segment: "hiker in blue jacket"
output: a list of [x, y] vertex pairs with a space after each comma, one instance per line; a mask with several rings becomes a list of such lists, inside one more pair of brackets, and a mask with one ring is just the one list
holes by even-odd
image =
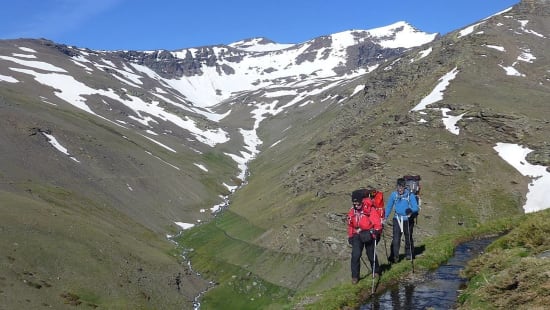
[[382, 221], [385, 223], [387, 218], [390, 218], [392, 210], [396, 210], [393, 219], [393, 234], [390, 257], [387, 259], [391, 262], [396, 263], [399, 261], [399, 253], [401, 242], [401, 236], [405, 233], [405, 248], [406, 258], [409, 260], [414, 259], [414, 247], [413, 234], [414, 218], [418, 215], [419, 209], [416, 197], [406, 186], [406, 182], [404, 178], [399, 178], [397, 181], [397, 185], [396, 190], [392, 192], [386, 204], [385, 213], [386, 218]]

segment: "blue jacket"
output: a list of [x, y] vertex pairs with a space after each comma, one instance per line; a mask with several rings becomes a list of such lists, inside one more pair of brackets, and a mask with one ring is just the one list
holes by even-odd
[[398, 215], [401, 216], [402, 220], [408, 220], [406, 213], [406, 209], [410, 208], [413, 213], [418, 213], [419, 209], [416, 198], [415, 194], [408, 192], [410, 191], [406, 188], [402, 195], [399, 195], [397, 191], [393, 191], [387, 201], [385, 210], [385, 214], [386, 218], [390, 218], [391, 211], [395, 208], [395, 212], [394, 217]]

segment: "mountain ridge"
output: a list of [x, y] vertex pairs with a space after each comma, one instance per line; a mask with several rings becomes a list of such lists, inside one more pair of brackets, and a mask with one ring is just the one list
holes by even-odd
[[[112, 262], [94, 261], [96, 268], [114, 271], [123, 266], [123, 275], [115, 281], [119, 296], [142, 296], [134, 301], [119, 297], [132, 305], [176, 305], [183, 294], [189, 301], [210, 285], [180, 261], [183, 255], [170, 251], [164, 234], [180, 235], [183, 223], [213, 230], [212, 239], [186, 252], [203, 272], [208, 260], [252, 273], [254, 279], [294, 292], [331, 287], [347, 279], [347, 248], [343, 239], [343, 217], [350, 188], [370, 184], [388, 191], [395, 177], [404, 171], [423, 174], [427, 190], [419, 241], [445, 230], [472, 226], [503, 213], [521, 214], [529, 179], [498, 159], [493, 148], [495, 142], [524, 142], [536, 150], [530, 156], [548, 167], [548, 149], [542, 137], [547, 136], [544, 51], [547, 44], [538, 34], [549, 32], [547, 19], [522, 21], [533, 2], [524, 2], [512, 10], [441, 37], [435, 35], [415, 48], [385, 48], [372, 41], [335, 47], [338, 36], [313, 38], [297, 47], [267, 52], [245, 52], [219, 46], [184, 49], [179, 52], [92, 51], [41, 40], [0, 41], [0, 98], [2, 105], [2, 145], [10, 145], [2, 152], [1, 197], [12, 214], [18, 214], [20, 206], [33, 205], [17, 225], [2, 223], [10, 232], [1, 245], [10, 256], [1, 258], [11, 275], [2, 284], [15, 279], [47, 283], [54, 288], [40, 291], [40, 299], [57, 305], [62, 288], [83, 297], [88, 289], [100, 297], [82, 299], [106, 305], [112, 302], [101, 289], [65, 273], [57, 283], [55, 273], [16, 251], [23, 237], [33, 240], [32, 231], [47, 231], [47, 222], [75, 240], [91, 238], [85, 246], [90, 253], [108, 253]], [[459, 71], [442, 99], [423, 112], [409, 111], [431, 92], [440, 79], [455, 68]], [[72, 272], [84, 269], [78, 244], [69, 244], [67, 267]], [[452, 116], [464, 115], [457, 122], [461, 134], [451, 134], [443, 123], [445, 107]], [[236, 242], [264, 259], [237, 257], [228, 250]], [[47, 264], [58, 258], [33, 242], [24, 253], [42, 253]], [[205, 255], [209, 242], [217, 242], [227, 259]], [[276, 65], [261, 59], [246, 60], [261, 55], [279, 57]], [[60, 238], [46, 234], [42, 244], [56, 245]], [[28, 295], [30, 289], [18, 282], [18, 296]], [[246, 77], [245, 83], [230, 85], [230, 78]], [[51, 146], [53, 136], [69, 155]], [[62, 227], [62, 223], [75, 223], [83, 231]], [[351, 30], [342, 34], [351, 39], [362, 34]], [[230, 205], [222, 217], [211, 215]], [[104, 275], [98, 278], [98, 285], [112, 279]], [[522, 97], [530, 100], [518, 110]], [[140, 285], [144, 276], [155, 280]], [[211, 277], [213, 269], [206, 267], [206, 276]], [[89, 236], [85, 231], [104, 230]], [[207, 238], [194, 231], [190, 235]]]
[[[13, 285], [5, 304], [20, 307], [24, 301], [21, 297], [34, 294], [30, 303], [61, 306], [69, 299], [92, 306], [114, 304], [105, 289], [115, 292], [128, 307], [147, 304], [171, 308], [182, 303], [181, 296], [191, 301], [210, 284], [198, 276], [190, 266], [180, 263], [185, 258], [175, 253], [166, 237], [180, 233], [183, 225], [195, 225], [212, 219], [212, 215], [228, 203], [225, 197], [245, 180], [248, 162], [257, 154], [256, 126], [269, 114], [279, 114], [291, 107], [308, 101], [308, 88], [313, 89], [313, 94], [337, 85], [335, 81], [319, 79], [312, 73], [313, 84], [302, 74], [299, 79], [278, 78], [270, 93], [253, 85], [257, 96], [263, 96], [269, 100], [258, 106], [242, 100], [251, 95], [237, 93], [236, 102], [221, 103], [210, 109], [209, 101], [193, 100], [193, 93], [182, 93], [169, 84], [182, 82], [164, 78], [157, 72], [143, 65], [128, 62], [123, 58], [135, 55], [75, 48], [45, 40], [0, 40], [0, 96], [2, 104], [1, 142], [11, 147], [3, 148], [0, 181], [2, 203], [12, 215], [24, 215], [20, 220], [5, 216], [1, 227], [9, 227], [1, 246], [9, 256], [2, 257], [2, 265], [10, 276], [2, 279], [2, 286]], [[85, 280], [92, 267], [104, 271], [95, 274], [94, 284]], [[65, 251], [59, 253], [59, 239], [90, 240], [86, 242], [62, 242]], [[46, 232], [52, 229], [59, 232], [38, 238], [32, 232]], [[34, 292], [36, 282], [47, 288]], [[210, 98], [222, 97], [214, 91]], [[296, 86], [305, 89], [297, 95]], [[310, 111], [321, 111], [321, 104]], [[307, 57], [299, 61], [308, 65]], [[342, 98], [335, 97], [323, 105]], [[143, 278], [152, 279], [144, 285]], [[114, 280], [109, 274], [119, 274]], [[24, 203], [29, 199], [37, 204]]]

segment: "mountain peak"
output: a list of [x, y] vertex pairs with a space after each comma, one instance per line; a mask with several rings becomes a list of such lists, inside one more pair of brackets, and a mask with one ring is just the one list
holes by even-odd
[[338, 41], [351, 41], [346, 43], [349, 45], [367, 40], [377, 44], [384, 48], [396, 49], [399, 48], [410, 48], [422, 45], [433, 41], [438, 35], [438, 33], [431, 34], [420, 31], [406, 22], [400, 21], [386, 26], [365, 30], [354, 29], [336, 33], [331, 35], [332, 39]]
[[399, 21], [392, 24], [385, 26], [368, 30], [368, 33], [379, 40], [378, 43], [384, 47], [389, 48], [396, 48], [398, 47], [409, 48], [421, 45], [433, 41], [438, 34], [438, 33], [429, 34], [421, 31], [412, 26], [408, 23], [404, 21]]

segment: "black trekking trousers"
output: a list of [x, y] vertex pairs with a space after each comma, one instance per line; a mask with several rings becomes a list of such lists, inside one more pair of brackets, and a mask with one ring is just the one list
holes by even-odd
[[405, 254], [407, 259], [411, 259], [411, 249], [413, 254], [412, 258], [414, 258], [414, 241], [413, 236], [414, 220], [409, 220], [403, 221], [403, 234], [401, 231], [398, 220], [394, 216], [393, 221], [393, 236], [391, 246], [391, 250], [390, 259], [397, 263], [399, 260], [399, 254], [401, 243], [401, 238], [404, 234], [405, 244]]
[[[368, 259], [370, 263], [370, 267], [372, 271], [373, 262], [375, 259], [374, 255], [375, 251], [375, 242], [372, 240], [366, 243], [362, 242], [358, 234], [353, 237], [352, 245], [351, 264], [351, 272], [352, 278], [360, 279], [360, 275], [361, 259], [363, 248], [365, 248]], [[376, 256], [376, 260], [374, 263], [374, 269], [375, 273], [380, 273], [379, 262], [378, 256]]]

